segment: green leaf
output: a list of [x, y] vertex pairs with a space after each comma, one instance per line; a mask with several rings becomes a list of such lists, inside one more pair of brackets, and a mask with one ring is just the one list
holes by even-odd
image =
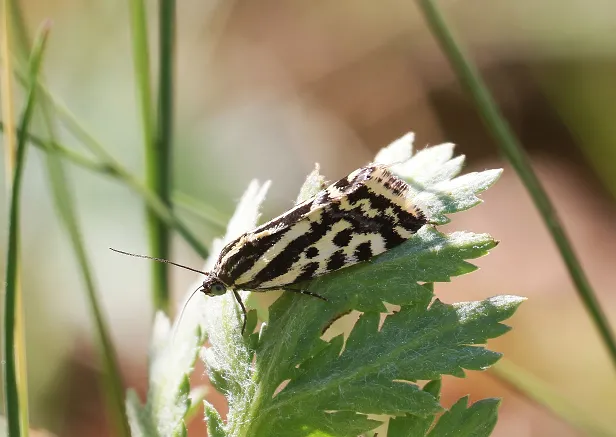
[[[185, 420], [193, 410], [188, 379], [193, 370], [196, 359], [200, 352], [205, 362], [213, 386], [223, 393], [232, 393], [242, 389], [236, 384], [228, 384], [247, 378], [246, 371], [254, 352], [249, 346], [249, 339], [238, 335], [241, 329], [241, 320], [237, 305], [231, 296], [209, 299], [194, 291], [200, 286], [200, 279], [190, 289], [184, 302], [182, 318], [176, 319], [173, 330], [166, 316], [161, 311], [157, 314], [154, 325], [150, 354], [149, 389], [146, 403], [143, 407], [129, 397], [129, 417], [132, 429], [145, 429], [145, 436], [182, 436], [185, 432]], [[225, 242], [254, 227], [258, 218], [258, 210], [270, 183], [260, 185], [253, 180], [229, 223], [225, 240], [215, 241], [213, 253], [217, 254]], [[219, 347], [202, 350], [201, 346], [207, 337], [205, 327], [210, 335], [210, 341]], [[211, 255], [203, 270], [210, 270], [217, 259]], [[248, 326], [256, 327], [255, 315], [250, 315]]]
[[396, 417], [390, 420], [388, 430], [387, 437], [422, 437], [426, 435], [434, 419], [434, 416], [423, 417], [413, 416], [402, 416], [400, 417]]
[[[256, 385], [251, 383], [250, 379], [254, 349], [250, 329], [256, 326], [255, 312], [249, 313], [246, 336], [241, 336], [242, 316], [240, 309], [232, 294], [228, 293], [219, 297], [207, 298], [203, 327], [207, 333], [212, 346], [204, 350], [201, 355], [204, 361], [213, 386], [228, 397], [229, 405], [229, 411], [227, 419], [233, 421], [233, 417], [237, 413], [236, 402], [241, 401], [232, 394], [242, 393], [241, 397], [253, 395]], [[252, 181], [239, 203], [237, 208], [228, 226], [225, 238], [214, 242], [212, 255], [206, 264], [205, 269], [211, 269], [215, 263], [217, 255], [225, 244], [245, 232], [255, 227], [259, 216], [259, 208], [269, 187], [269, 181], [260, 186], [256, 181]], [[242, 299], [246, 301], [246, 293], [242, 292]]]
[[[459, 81], [469, 94], [475, 104], [478, 113], [502, 154], [508, 161], [527, 190], [547, 229], [550, 233], [566, 267], [570, 277], [582, 302], [594, 323], [615, 367], [616, 365], [616, 335], [585, 272], [561, 221], [554, 204], [532, 166], [531, 161], [520, 141], [515, 135], [488, 89], [477, 68], [469, 59], [449, 28], [447, 22], [435, 0], [418, 0], [419, 10], [424, 14], [426, 23], [438, 42]], [[591, 127], [592, 136], [597, 135]]]
[[224, 429], [224, 425], [222, 420], [219, 414], [216, 410], [211, 404], [204, 400], [204, 405], [205, 419], [207, 423], [208, 435], [211, 437], [226, 437], [227, 435]]
[[[497, 361], [501, 355], [476, 346], [469, 346], [503, 334], [508, 330], [500, 321], [510, 316], [522, 299], [513, 297], [501, 297], [482, 302], [448, 305], [436, 301], [428, 307], [424, 305], [405, 306], [398, 312], [387, 317], [379, 330], [379, 314], [367, 313], [361, 316], [347, 340], [344, 351], [339, 355], [340, 345], [334, 341], [317, 355], [301, 362], [298, 374], [270, 401], [267, 392], [268, 407], [260, 413], [261, 426], [254, 435], [270, 435], [272, 423], [278, 418], [284, 418], [284, 422], [303, 421], [308, 411], [347, 410], [373, 414], [390, 414], [395, 415], [409, 413], [419, 416], [434, 414], [441, 410], [437, 400], [430, 393], [419, 390], [411, 381], [430, 379], [446, 374], [464, 377], [464, 369], [482, 370]], [[272, 362], [272, 357], [265, 356], [262, 360]]]
[[208, 387], [204, 386], [199, 386], [190, 390], [189, 397], [190, 403], [190, 407], [186, 413], [185, 419], [192, 419], [199, 410], [199, 408], [204, 400], [208, 392]]
[[158, 434], [148, 411], [143, 407], [142, 407], [137, 393], [130, 388], [127, 393], [126, 409], [131, 431], [131, 437], [138, 437], [157, 436]]
[[305, 200], [317, 194], [321, 190], [326, 187], [326, 182], [324, 177], [320, 173], [320, 167], [317, 163], [314, 169], [307, 177], [306, 181], [303, 185], [296, 199], [296, 203], [300, 203]]
[[374, 162], [376, 163], [395, 166], [393, 168], [397, 174], [402, 175], [399, 165], [408, 162], [412, 156], [414, 139], [415, 137], [414, 133], [409, 132], [386, 147], [382, 148], [375, 157]]
[[408, 304], [432, 295], [432, 291], [416, 282], [448, 282], [451, 277], [475, 271], [476, 267], [464, 260], [477, 258], [485, 255], [497, 244], [489, 235], [460, 232], [444, 235], [428, 225], [403, 244], [365, 263], [353, 266], [314, 280], [311, 288], [327, 296], [328, 300], [339, 301], [351, 299], [353, 303], [353, 308], [362, 311], [375, 310], [385, 312], [384, 302], [400, 305]]
[[[498, 360], [501, 355], [481, 347], [488, 339], [503, 335], [509, 328], [500, 322], [511, 316], [523, 299], [509, 296], [451, 305], [433, 299], [433, 282], [449, 282], [451, 277], [471, 272], [477, 268], [467, 261], [485, 255], [498, 243], [488, 235], [459, 232], [444, 235], [429, 224], [403, 244], [371, 260], [316, 279], [305, 285], [308, 290], [327, 298], [327, 302], [294, 293], [284, 293], [269, 309], [268, 322], [261, 325], [260, 333], [241, 335], [241, 313], [231, 294], [208, 300], [204, 327], [212, 344], [202, 354], [214, 386], [229, 400], [229, 411], [224, 429], [227, 436], [355, 436], [377, 427], [381, 422], [367, 416], [373, 414], [403, 416], [425, 432], [442, 408], [439, 403], [440, 377], [445, 374], [463, 377], [465, 370], [483, 370]], [[498, 178], [500, 171], [490, 171], [455, 177], [461, 169], [463, 158], [452, 158], [453, 146], [445, 145], [423, 150], [409, 160], [412, 137], [410, 133], [376, 156], [376, 161], [387, 164], [409, 181], [416, 198], [434, 224], [449, 221], [446, 214], [464, 210], [480, 202], [476, 195], [490, 186]], [[265, 190], [252, 185], [241, 201], [226, 236], [226, 241], [254, 228]], [[340, 335], [326, 342], [320, 337], [335, 319], [353, 309], [363, 312], [346, 341]], [[300, 193], [299, 202], [321, 187], [322, 180], [314, 171]], [[400, 305], [400, 310], [388, 315], [384, 303]], [[416, 380], [435, 380], [420, 390]], [[485, 422], [469, 422], [485, 430]]]
[[416, 202], [422, 208], [433, 223], [441, 225], [451, 221], [444, 215], [466, 210], [482, 202], [475, 194], [486, 191], [502, 174], [502, 169], [469, 173], [453, 179], [440, 182], [430, 186], [430, 190], [425, 190], [425, 185], [418, 189], [425, 191], [417, 191]]
[[430, 437], [460, 436], [477, 437], [489, 436], [496, 424], [497, 418], [497, 410], [500, 403], [499, 399], [487, 399], [481, 400], [468, 407], [468, 397], [464, 397], [454, 404], [451, 409], [442, 416], [429, 434]]
[[[146, 403], [141, 405], [135, 393], [129, 390], [127, 401], [127, 412], [133, 436], [139, 435], [148, 436], [182, 436], [186, 434], [185, 419], [194, 411], [193, 400], [196, 393], [190, 391], [189, 378], [202, 345], [206, 338], [200, 326], [204, 308], [197, 301], [188, 306], [183, 318], [176, 320], [173, 329], [164, 313], [158, 312], [155, 317], [152, 342], [150, 348], [149, 385]], [[199, 401], [199, 393], [194, 400]]]
[[[410, 415], [397, 417], [390, 420], [388, 427], [388, 437], [411, 437], [424, 436], [430, 428], [436, 415], [428, 415], [423, 417]], [[436, 379], [425, 384], [422, 390], [433, 395], [438, 400], [440, 397], [441, 379]]]
[[376, 155], [375, 162], [392, 165], [392, 171], [407, 181], [411, 189], [411, 195], [416, 203], [434, 224], [442, 225], [451, 221], [444, 215], [466, 210], [482, 202], [476, 195], [486, 190], [497, 181], [502, 173], [501, 169], [470, 173], [456, 178], [462, 169], [464, 162], [464, 155], [453, 158], [454, 144], [448, 143], [424, 149], [418, 152], [410, 160], [414, 135], [409, 133], [382, 150]]
[[306, 415], [305, 420], [292, 422], [285, 422], [281, 421], [274, 423], [272, 428], [267, 432], [270, 434], [257, 434], [255, 435], [284, 436], [328, 437], [355, 437], [363, 432], [376, 428], [381, 422], [370, 419], [364, 415], [345, 411], [340, 412], [318, 412], [312, 415]]
[[468, 397], [464, 397], [454, 404], [451, 409], [443, 414], [429, 432], [428, 432], [434, 420], [434, 416], [424, 418], [413, 416], [396, 417], [390, 421], [387, 437], [486, 437], [490, 435], [497, 421], [497, 411], [500, 401], [496, 399], [487, 399], [479, 401], [468, 407]]

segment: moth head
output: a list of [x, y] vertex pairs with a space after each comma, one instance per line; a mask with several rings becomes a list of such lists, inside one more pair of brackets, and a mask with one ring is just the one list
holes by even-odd
[[212, 296], [219, 296], [224, 295], [227, 291], [227, 286], [214, 274], [209, 272], [205, 274], [205, 278], [199, 291], [202, 291], [205, 295]]

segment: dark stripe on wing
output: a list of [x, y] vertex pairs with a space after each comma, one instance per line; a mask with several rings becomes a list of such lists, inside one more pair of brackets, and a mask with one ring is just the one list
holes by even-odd
[[302, 272], [297, 278], [294, 282], [299, 282], [307, 280], [312, 278], [314, 274], [318, 269], [320, 265], [318, 262], [312, 262], [307, 264], [302, 268]]
[[327, 208], [323, 212], [322, 220], [319, 222], [311, 222], [309, 231], [289, 242], [287, 246], [255, 275], [254, 279], [243, 285], [248, 289], [253, 288], [258, 288], [261, 283], [271, 280], [286, 273], [294, 263], [298, 261], [302, 253], [311, 245], [315, 243], [325, 235], [330, 230], [333, 223], [326, 214]]
[[306, 251], [306, 256], [309, 260], [310, 259], [317, 257], [319, 254], [319, 250], [314, 246], [310, 246]]
[[327, 267], [328, 271], [334, 271], [339, 269], [343, 267], [347, 264], [346, 256], [341, 248], [331, 255], [327, 262]]
[[344, 247], [348, 246], [352, 238], [352, 234], [354, 233], [353, 229], [348, 228], [343, 230], [342, 230], [336, 234], [332, 240], [333, 243], [338, 247]]
[[[310, 230], [291, 241], [248, 282], [242, 285], [243, 288], [258, 290], [261, 284], [272, 280], [287, 273], [301, 257], [303, 252], [308, 259], [318, 256], [318, 250], [313, 245], [331, 230], [334, 224], [342, 220], [352, 225], [347, 230], [343, 230], [334, 237], [333, 244], [342, 248], [349, 245], [353, 234], [376, 234], [383, 238], [386, 250], [394, 248], [407, 239], [396, 232], [395, 227], [399, 226], [412, 233], [417, 232], [427, 221], [421, 210], [407, 211], [387, 197], [371, 190], [365, 183], [379, 166], [370, 166], [363, 169], [351, 178], [343, 178], [294, 209], [258, 228], [254, 233], [278, 226], [283, 226], [281, 230], [272, 235], [260, 238], [250, 247], [241, 250], [226, 263], [230, 266], [231, 276], [235, 279], [250, 269], [258, 259], [296, 223], [300, 221], [314, 209], [320, 209], [322, 213], [319, 221], [310, 223]], [[407, 188], [406, 183], [385, 170], [382, 176], [378, 177], [377, 182], [382, 184], [395, 195], [406, 196]], [[340, 269], [356, 262], [347, 259], [342, 250], [337, 250], [327, 261], [328, 272]], [[304, 266], [297, 278], [287, 285], [313, 278], [320, 265], [315, 262], [310, 262]], [[374, 255], [370, 242], [363, 242], [354, 249], [354, 257], [358, 261], [365, 261]], [[368, 217], [357, 202], [366, 199], [370, 202], [370, 210], [379, 212], [373, 217]], [[352, 210], [341, 210], [340, 203], [344, 198], [353, 206]], [[388, 208], [394, 216], [385, 214]], [[330, 190], [332, 186], [338, 191]]]
[[355, 248], [354, 254], [355, 258], [359, 261], [365, 261], [369, 259], [373, 256], [371, 245], [372, 244], [368, 241], [361, 243]]
[[[217, 266], [217, 273], [226, 284], [234, 284], [237, 278], [250, 269], [271, 246], [280, 240], [293, 224], [300, 220], [303, 216], [309, 212], [312, 206], [313, 199], [309, 199], [282, 215], [273, 219], [250, 232], [250, 234], [256, 234], [271, 229], [273, 230], [272, 234], [263, 236], [250, 242], [245, 242], [240, 250], [228, 259], [224, 261], [224, 264]], [[241, 236], [223, 248], [223, 249], [218, 259], [223, 259], [226, 254], [241, 240], [243, 236]]]
[[[355, 203], [363, 199], [369, 199], [371, 208], [380, 212], [374, 217], [368, 217], [364, 215], [359, 207], [346, 212], [357, 222], [354, 227], [354, 231], [358, 233], [378, 233], [384, 237], [386, 249], [390, 249], [402, 243], [406, 240], [394, 230], [394, 226], [400, 226], [410, 232], [414, 233], [428, 222], [422, 214], [415, 214], [412, 212], [406, 211], [386, 197], [376, 193], [364, 185], [360, 187], [352, 193], [347, 196], [349, 202]], [[389, 208], [394, 212], [394, 218], [384, 212]], [[351, 218], [347, 218], [348, 221], [352, 222]]]
[[[298, 221], [312, 209], [319, 207], [323, 208], [323, 217], [320, 223], [311, 222], [311, 230], [292, 241], [260, 271], [255, 275], [254, 279], [242, 285], [247, 288], [257, 288], [262, 283], [273, 279], [286, 273], [308, 247], [318, 241], [330, 230], [332, 225], [344, 217], [346, 213], [339, 210], [339, 201], [331, 198], [329, 191], [325, 189], [316, 194], [314, 198], [310, 199], [285, 215], [271, 221], [254, 231], [256, 232], [264, 230], [271, 226], [283, 224], [288, 226]], [[374, 171], [375, 167], [370, 166], [363, 169], [351, 179], [347, 177], [340, 180], [332, 185], [342, 192], [343, 196], [361, 187]], [[232, 275], [235, 279], [248, 270], [258, 260], [258, 256], [239, 268], [234, 268]], [[343, 247], [343, 243], [349, 244], [351, 229], [339, 237], [339, 247]], [[334, 211], [334, 217], [329, 216], [330, 210]]]
[[[274, 234], [264, 236], [255, 241], [249, 242], [244, 242], [241, 249], [235, 254], [225, 261], [224, 265], [216, 266], [215, 270], [219, 278], [227, 285], [233, 285], [237, 279], [245, 272], [249, 270], [270, 247], [282, 238], [289, 228], [287, 228]], [[241, 237], [225, 247], [230, 249], [234, 244], [238, 244]]]
[[314, 197], [299, 204], [292, 209], [254, 229], [249, 233], [257, 233], [280, 226], [289, 226], [300, 220], [301, 218], [311, 210], [314, 201]]
[[344, 195], [355, 190], [358, 185], [363, 184], [366, 180], [370, 178], [371, 174], [376, 170], [376, 166], [366, 166], [359, 171], [354, 177], [350, 178], [350, 175], [346, 177], [339, 180], [330, 186], [335, 187], [340, 193]]

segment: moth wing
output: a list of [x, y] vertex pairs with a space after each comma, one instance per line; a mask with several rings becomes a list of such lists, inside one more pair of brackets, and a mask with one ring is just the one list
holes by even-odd
[[387, 171], [383, 166], [374, 165], [359, 169], [320, 192], [314, 197], [239, 238], [221, 259], [219, 276], [226, 272], [231, 282], [237, 287], [256, 290], [269, 288], [282, 287], [306, 280], [364, 261], [405, 241], [427, 221], [407, 197], [407, 185]]
[[[289, 231], [292, 226], [303, 221], [305, 216], [311, 213], [316, 196], [297, 205], [283, 214], [244, 234], [229, 243], [222, 249], [214, 269], [218, 277], [230, 287], [238, 284], [237, 280], [255, 265], [271, 247], [277, 244]], [[316, 209], [320, 208], [317, 204]]]

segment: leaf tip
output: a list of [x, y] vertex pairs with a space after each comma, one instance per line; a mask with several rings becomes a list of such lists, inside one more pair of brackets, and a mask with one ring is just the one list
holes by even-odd
[[42, 33], [48, 34], [53, 26], [53, 20], [50, 18], [45, 18], [41, 25], [41, 29], [40, 29]]
[[490, 303], [497, 306], [502, 307], [517, 308], [522, 303], [528, 299], [525, 297], [513, 295], [501, 295], [499, 296], [495, 296], [486, 300]]
[[485, 183], [485, 189], [483, 190], [486, 190], [497, 182], [500, 178], [503, 173], [504, 169], [503, 168], [500, 168], [496, 169], [491, 169], [483, 171], [482, 174], [483, 175], [485, 180], [484, 185]]

